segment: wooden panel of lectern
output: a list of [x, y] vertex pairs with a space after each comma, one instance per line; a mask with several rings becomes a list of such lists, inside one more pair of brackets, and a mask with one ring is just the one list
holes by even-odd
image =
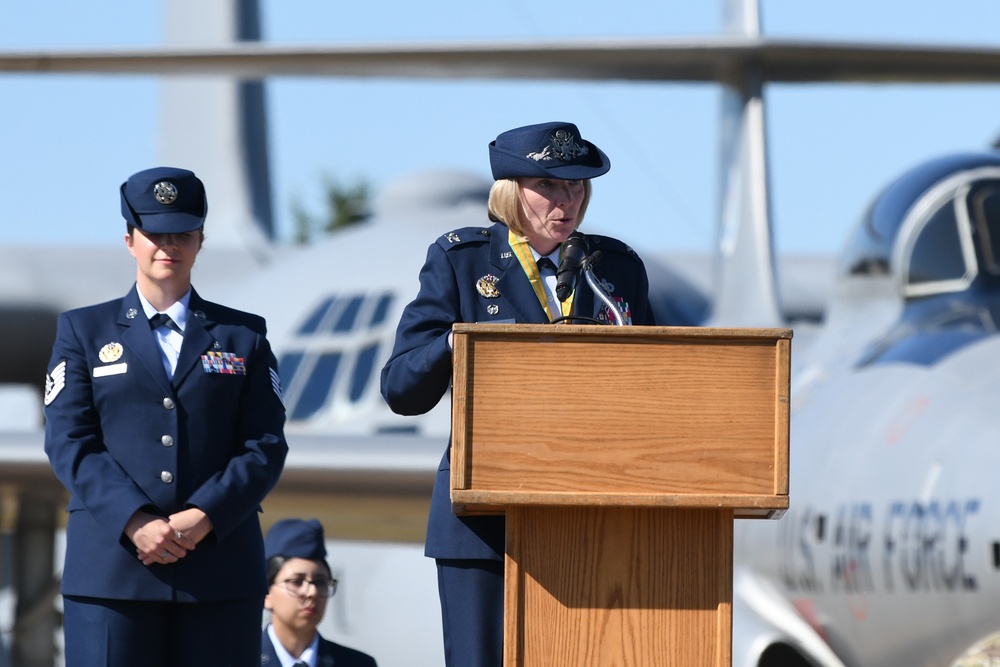
[[454, 337], [453, 422], [451, 497], [455, 512], [506, 514], [504, 667], [566, 667], [670, 665], [724, 667], [731, 664], [733, 518], [777, 518], [788, 506], [788, 433], [790, 329], [455, 324]]

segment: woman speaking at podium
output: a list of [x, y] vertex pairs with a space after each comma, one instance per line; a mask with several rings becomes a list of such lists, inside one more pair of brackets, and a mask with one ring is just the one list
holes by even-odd
[[[575, 321], [614, 323], [619, 314], [626, 324], [655, 325], [648, 299], [648, 280], [643, 263], [631, 248], [617, 239], [596, 235], [581, 236], [591, 253], [602, 252], [594, 273], [616, 306], [616, 314], [580, 280], [564, 300], [557, 299], [557, 274], [564, 276], [563, 245], [582, 223], [591, 195], [591, 180], [610, 170], [608, 155], [582, 137], [575, 124], [553, 121], [504, 131], [488, 147], [494, 183], [489, 195], [488, 216], [492, 226], [463, 228], [444, 233], [430, 246], [419, 276], [419, 295], [403, 310], [391, 356], [381, 372], [381, 392], [393, 412], [413, 416], [432, 410], [449, 389], [452, 375], [451, 327], [456, 323], [546, 323], [572, 315]], [[450, 503], [450, 443], [439, 466], [433, 492], [424, 555], [436, 559], [446, 662], [449, 667], [500, 667], [503, 658], [503, 581], [505, 530], [503, 516], [455, 516]], [[511, 415], [511, 428], [517, 428], [516, 415]]]

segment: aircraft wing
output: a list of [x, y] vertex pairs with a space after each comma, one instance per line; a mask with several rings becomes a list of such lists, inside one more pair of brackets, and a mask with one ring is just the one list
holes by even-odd
[[146, 49], [34, 51], [0, 51], [0, 72], [180, 75], [228, 75], [254, 79], [269, 76], [306, 76], [509, 79], [543, 79], [716, 82], [748, 68], [758, 68], [763, 81], [778, 82], [963, 83], [1000, 81], [1000, 48], [990, 47], [792, 40], [734, 36], [717, 38], [661, 39], [593, 39], [572, 41], [472, 42], [465, 43], [286, 46], [244, 43], [209, 48], [167, 47]]

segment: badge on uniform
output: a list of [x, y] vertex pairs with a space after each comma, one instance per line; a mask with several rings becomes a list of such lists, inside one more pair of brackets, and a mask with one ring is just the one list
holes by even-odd
[[497, 278], [498, 277], [488, 274], [479, 279], [476, 283], [477, 292], [482, 296], [486, 298], [496, 298], [500, 296], [500, 293], [496, 286]]
[[[623, 325], [632, 325], [632, 320], [631, 309], [629, 303], [620, 297], [612, 297], [617, 305], [617, 309], [622, 318]], [[597, 319], [603, 323], [613, 324], [616, 323], [616, 318], [610, 307], [606, 306], [599, 311]]]
[[114, 362], [121, 358], [123, 352], [123, 348], [121, 344], [116, 342], [112, 342], [105, 345], [99, 352], [99, 359], [104, 363], [109, 363]]
[[123, 348], [121, 344], [117, 342], [110, 342], [102, 347], [99, 351], [98, 357], [101, 362], [109, 365], [99, 366], [95, 366], [92, 371], [93, 378], [97, 378], [123, 374], [127, 373], [128, 366], [125, 362], [114, 364], [123, 356]]
[[128, 365], [124, 363], [114, 364], [103, 366], [98, 366], [93, 368], [93, 377], [96, 378], [123, 374], [127, 373]]
[[246, 375], [245, 359], [230, 352], [219, 352], [211, 351], [201, 355], [204, 373], [240, 375]]

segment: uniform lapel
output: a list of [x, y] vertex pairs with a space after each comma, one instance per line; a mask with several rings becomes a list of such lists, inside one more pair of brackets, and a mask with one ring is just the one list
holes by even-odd
[[501, 224], [492, 227], [490, 239], [490, 260], [498, 275], [497, 288], [511, 310], [515, 313], [517, 323], [548, 323], [548, 318], [519, 262], [513, 252], [508, 241], [508, 228]]
[[118, 318], [118, 324], [123, 327], [122, 334], [123, 346], [130, 351], [132, 356], [149, 374], [168, 395], [171, 391], [170, 383], [165, 370], [159, 347], [151, 330], [134, 286], [131, 292], [123, 299]]
[[317, 667], [332, 667], [336, 665], [335, 647], [333, 643], [326, 640], [320, 635], [317, 656]]
[[281, 663], [268, 633], [267, 628], [262, 630], [261, 653], [261, 666], [266, 665], [269, 667], [280, 667]]
[[174, 386], [179, 386], [196, 365], [200, 363], [201, 357], [213, 344], [215, 340], [210, 330], [215, 324], [206, 313], [205, 303], [192, 288], [187, 320], [184, 333], [184, 338], [174, 373], [173, 382]]

